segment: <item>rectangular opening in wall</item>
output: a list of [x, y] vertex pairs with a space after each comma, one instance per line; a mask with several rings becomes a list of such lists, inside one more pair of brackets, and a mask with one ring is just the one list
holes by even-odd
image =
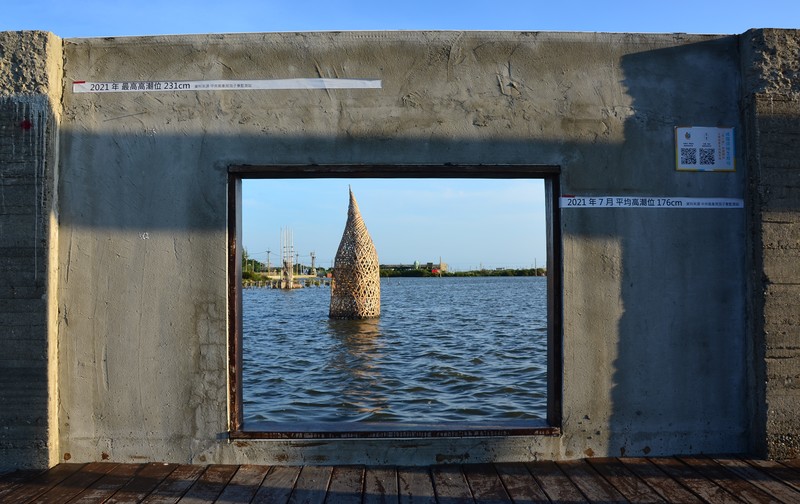
[[[230, 436], [249, 438], [389, 437], [558, 434], [561, 407], [560, 260], [557, 205], [558, 167], [528, 166], [369, 166], [234, 166], [229, 169], [230, 415]], [[337, 307], [351, 277], [359, 277], [357, 292], [368, 298], [378, 292], [379, 311], [344, 313]], [[346, 251], [358, 248], [355, 267], [348, 269]], [[364, 247], [373, 246], [378, 259], [365, 260]]]

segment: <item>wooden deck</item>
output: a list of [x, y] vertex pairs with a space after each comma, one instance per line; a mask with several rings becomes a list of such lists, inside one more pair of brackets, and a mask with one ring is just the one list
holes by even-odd
[[212, 503], [406, 503], [500, 503], [595, 502], [705, 502], [710, 503], [769, 502], [800, 503], [800, 460], [780, 462], [733, 458], [676, 458], [598, 458], [558, 462], [543, 461], [521, 464], [448, 465], [427, 467], [291, 466], [232, 465], [122, 464], [107, 463], [61, 464], [45, 472], [19, 472], [0, 476], [0, 503]]

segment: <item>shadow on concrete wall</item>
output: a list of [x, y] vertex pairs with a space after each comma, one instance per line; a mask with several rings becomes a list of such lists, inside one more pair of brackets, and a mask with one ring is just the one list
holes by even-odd
[[[641, 210], [613, 210], [604, 222], [593, 222], [591, 236], [603, 229], [619, 241], [620, 257], [603, 259], [609, 268], [619, 267], [621, 317], [618, 323], [619, 338], [614, 366], [609, 454], [634, 456], [685, 453], [741, 453], [747, 450], [746, 432], [748, 424], [746, 377], [745, 285], [746, 209], [719, 209], [687, 210], [673, 209]], [[617, 193], [634, 195], [745, 198], [743, 155], [737, 151], [737, 173], [676, 173], [673, 159], [665, 162], [664, 157], [674, 155], [672, 126], [713, 126], [737, 128], [737, 148], [742, 151], [743, 137], [738, 111], [740, 87], [736, 36], [714, 41], [629, 55], [622, 60], [626, 85], [637, 113], [626, 124], [626, 144], [634, 142], [653, 146], [652, 155], [638, 161], [630, 157], [621, 164]], [[656, 94], [663, 96], [663, 112], [653, 107], [652, 98]], [[622, 145], [621, 156], [638, 156]], [[661, 145], [648, 138], [661, 138]]]
[[[160, 416], [159, 422], [173, 425], [162, 434], [178, 431], [180, 435], [202, 439], [222, 439], [227, 431], [227, 353], [216, 352], [217, 360], [205, 364], [197, 349], [214, 345], [224, 350], [227, 343], [227, 321], [221, 316], [227, 292], [227, 169], [231, 164], [410, 163], [543, 163], [560, 158], [574, 145], [508, 141], [461, 141], [448, 139], [400, 140], [388, 138], [260, 137], [212, 135], [148, 137], [146, 133], [124, 137], [70, 132], [65, 132], [64, 151], [70, 153], [61, 178], [62, 257], [67, 263], [61, 279], [65, 318], [62, 329], [66, 360], [61, 360], [62, 372], [75, 378], [63, 380], [73, 417], [110, 419], [96, 430], [139, 429]], [[209, 313], [192, 307], [216, 299], [211, 342], [196, 330]], [[107, 390], [97, 376], [81, 376], [80, 367], [97, 362], [105, 363]], [[96, 264], [78, 266], [91, 269], [78, 277], [70, 264], [85, 255]], [[80, 163], [81, 156], [99, 151], [110, 158]], [[199, 416], [208, 419], [205, 431], [185, 419]], [[92, 313], [94, 319], [79, 321], [69, 313]], [[211, 365], [213, 373], [205, 373], [201, 365]], [[198, 398], [181, 403], [180, 397]], [[113, 396], [129, 397], [125, 403]], [[78, 243], [90, 237], [90, 243]]]
[[[800, 205], [796, 148], [800, 122], [795, 101], [781, 93], [754, 93], [745, 98], [745, 115], [753, 144], [747, 154], [750, 168], [748, 201], [752, 206], [749, 225], [749, 273], [748, 307], [750, 340], [751, 404], [753, 423], [751, 430], [751, 452], [759, 456], [780, 459], [797, 457], [799, 452], [796, 432], [800, 430], [796, 405], [797, 369], [788, 364], [798, 354], [796, 342], [800, 294], [800, 271], [797, 267], [797, 246], [800, 229], [797, 224]], [[779, 79], [785, 75], [776, 71], [770, 78]]]

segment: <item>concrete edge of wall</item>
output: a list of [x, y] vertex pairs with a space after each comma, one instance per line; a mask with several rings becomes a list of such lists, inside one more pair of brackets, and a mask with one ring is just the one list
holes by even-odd
[[[10, 335], [3, 350], [19, 354], [18, 358], [40, 378], [33, 387], [36, 400], [29, 400], [25, 383], [13, 383], [15, 370], [7, 369], [2, 378], [11, 386], [25, 390], [12, 396], [3, 406], [11, 415], [26, 421], [9, 427], [0, 439], [0, 470], [7, 468], [35, 468], [54, 465], [57, 461], [58, 450], [57, 405], [58, 398], [57, 369], [57, 301], [58, 239], [57, 194], [59, 127], [63, 86], [63, 47], [61, 39], [49, 32], [36, 31], [0, 32], [0, 106], [8, 112], [4, 120], [5, 131], [0, 137], [0, 150], [9, 161], [3, 168], [5, 194], [12, 192], [35, 203], [14, 215], [20, 223], [3, 230], [7, 241], [0, 246], [13, 248], [9, 261], [16, 263], [1, 274], [9, 287], [2, 295], [13, 303], [12, 311], [28, 306], [29, 323], [6, 329]], [[30, 261], [33, 254], [33, 274], [23, 265]], [[11, 318], [19, 314], [7, 313]], [[35, 232], [30, 233], [31, 222]], [[35, 195], [26, 194], [32, 189]]]
[[800, 325], [800, 277], [796, 266], [800, 251], [800, 174], [797, 134], [800, 129], [800, 32], [796, 30], [759, 29], [746, 32], [739, 38], [742, 67], [742, 112], [746, 138], [745, 153], [748, 170], [747, 204], [750, 208], [748, 224], [748, 262], [750, 266], [748, 282], [748, 332], [750, 336], [748, 362], [751, 396], [750, 449], [754, 455], [776, 459], [800, 457], [800, 421], [796, 413], [800, 408], [800, 392], [797, 387], [800, 350], [796, 342]]

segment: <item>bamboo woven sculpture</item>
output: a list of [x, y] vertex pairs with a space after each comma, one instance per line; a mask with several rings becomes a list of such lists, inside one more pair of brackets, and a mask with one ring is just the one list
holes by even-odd
[[355, 197], [350, 189], [348, 215], [343, 235], [335, 259], [331, 285], [330, 318], [346, 318], [361, 319], [378, 317], [380, 313], [380, 276], [377, 252], [361, 216]]

